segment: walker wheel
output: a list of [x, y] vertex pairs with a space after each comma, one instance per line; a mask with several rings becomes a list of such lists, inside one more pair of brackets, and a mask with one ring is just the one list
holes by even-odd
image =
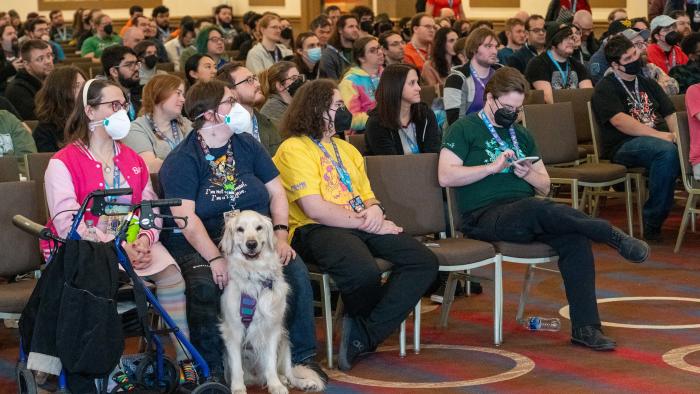
[[206, 382], [196, 387], [190, 394], [229, 394], [231, 393], [229, 388], [222, 384], [217, 382], [213, 382], [209, 381], [211, 382]]
[[179, 369], [176, 364], [167, 357], [163, 357], [163, 375], [160, 380], [156, 375], [156, 357], [153, 353], [140, 360], [136, 372], [136, 381], [146, 389], [157, 390], [162, 393], [173, 393], [177, 387], [179, 382]]
[[37, 394], [38, 390], [37, 384], [34, 376], [31, 370], [28, 370], [23, 363], [18, 363], [15, 370], [16, 374], [16, 380], [18, 388], [18, 393], [23, 394]]

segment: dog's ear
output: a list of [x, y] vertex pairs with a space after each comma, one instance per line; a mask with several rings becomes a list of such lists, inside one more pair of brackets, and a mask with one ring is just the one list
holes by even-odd
[[235, 244], [234, 237], [235, 233], [235, 229], [237, 226], [237, 215], [232, 215], [231, 217], [225, 218], [224, 229], [222, 238], [219, 244], [219, 248], [225, 256], [232, 255], [234, 251]]
[[276, 251], [276, 247], [277, 239], [274, 233], [273, 228], [272, 220], [264, 215], [263, 225], [265, 229], [264, 233], [265, 233], [266, 242], [272, 251]]

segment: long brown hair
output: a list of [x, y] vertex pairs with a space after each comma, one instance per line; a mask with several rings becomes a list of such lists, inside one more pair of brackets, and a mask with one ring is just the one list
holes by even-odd
[[171, 95], [174, 92], [183, 84], [183, 80], [179, 76], [168, 74], [154, 76], [143, 88], [142, 101], [142, 106], [139, 113], [140, 115], [149, 114], [149, 115], [153, 114], [156, 105], [157, 105], [168, 99]]
[[74, 66], [66, 66], [64, 67], [58, 67], [49, 74], [35, 97], [36, 116], [39, 121], [55, 125], [58, 129], [63, 130], [70, 114], [65, 108], [74, 108], [76, 100], [74, 94], [74, 88], [78, 74], [86, 81], [89, 79], [82, 70]]
[[[420, 81], [420, 72], [414, 65], [401, 63], [403, 64], [394, 64], [387, 66], [382, 75], [376, 93], [376, 112], [379, 118], [380, 123], [383, 127], [391, 129], [399, 129], [401, 126], [400, 121], [401, 105], [403, 94], [403, 89], [410, 71], [414, 70]], [[418, 117], [425, 117], [425, 107], [421, 102], [411, 105], [410, 113], [412, 121]]]
[[127, 96], [122, 87], [116, 83], [108, 80], [99, 80], [95, 79], [88, 85], [88, 83], [84, 83], [76, 100], [74, 108], [65, 126], [64, 132], [66, 144], [79, 140], [89, 147], [89, 141], [90, 129], [89, 125], [91, 121], [88, 117], [85, 110], [86, 106], [82, 99], [84, 96], [84, 91], [88, 86], [87, 96], [87, 106], [95, 106], [101, 103], [103, 98], [102, 93], [105, 88], [109, 86], [115, 86], [123, 92], [125, 100]]
[[288, 77], [288, 72], [293, 68], [298, 68], [294, 62], [286, 61], [281, 61], [274, 64], [267, 69], [262, 71], [259, 75], [263, 95], [267, 98], [272, 94], [279, 93], [276, 87], [276, 83], [283, 84], [284, 80]]
[[328, 119], [328, 112], [333, 100], [333, 93], [337, 86], [335, 82], [329, 79], [320, 79], [304, 83], [296, 93], [281, 123], [281, 129], [285, 138], [292, 136], [308, 136], [318, 139], [322, 138], [326, 125], [324, 114]]

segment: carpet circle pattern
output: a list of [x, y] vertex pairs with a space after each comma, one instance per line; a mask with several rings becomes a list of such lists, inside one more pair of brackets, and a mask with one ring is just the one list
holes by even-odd
[[663, 361], [669, 365], [676, 368], [689, 372], [693, 373], [700, 374], [700, 367], [691, 365], [685, 361], [685, 357], [690, 354], [700, 351], [700, 344], [696, 344], [682, 347], [670, 350], [662, 356]]

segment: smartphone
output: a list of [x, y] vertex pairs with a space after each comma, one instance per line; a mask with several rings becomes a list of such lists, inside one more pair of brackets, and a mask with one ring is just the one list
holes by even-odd
[[520, 164], [526, 161], [531, 161], [532, 165], [540, 160], [540, 157], [534, 156], [527, 156], [529, 157], [522, 158], [515, 161], [513, 162], [519, 164]]

